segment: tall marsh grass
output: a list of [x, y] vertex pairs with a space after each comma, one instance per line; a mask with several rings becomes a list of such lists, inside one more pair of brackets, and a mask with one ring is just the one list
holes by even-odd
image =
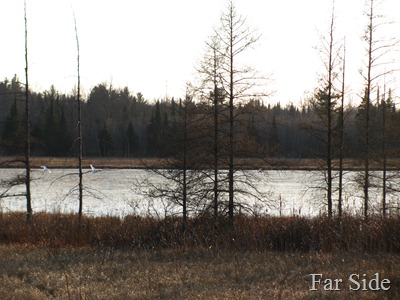
[[26, 224], [25, 213], [1, 213], [0, 218], [0, 243], [11, 243], [36, 244], [54, 247], [71, 246], [105, 246], [118, 248], [157, 249], [165, 248], [174, 249], [197, 247], [214, 249], [261, 250], [270, 250], [287, 252], [298, 251], [304, 252], [309, 251], [332, 252], [338, 251], [361, 252], [373, 253], [377, 252], [400, 253], [400, 220], [396, 218], [389, 218], [371, 217], [367, 219], [359, 217], [346, 217], [331, 219], [324, 217], [309, 218], [297, 217], [260, 217], [240, 216], [236, 217], [234, 228], [230, 227], [225, 219], [216, 220], [208, 218], [189, 219], [184, 231], [182, 231], [181, 219], [176, 217], [169, 217], [164, 219], [136, 216], [129, 216], [121, 218], [111, 216], [93, 217], [84, 216], [79, 227], [77, 215], [72, 214], [50, 213], [38, 213], [33, 216], [31, 224]]

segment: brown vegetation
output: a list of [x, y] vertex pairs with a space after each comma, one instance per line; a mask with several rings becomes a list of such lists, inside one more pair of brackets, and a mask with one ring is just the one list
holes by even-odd
[[[266, 251], [234, 251], [226, 249], [220, 251], [210, 248], [193, 249], [131, 250], [108, 247], [52, 248], [24, 244], [22, 245], [0, 245], [0, 270], [1, 276], [0, 295], [2, 299], [189, 299], [360, 299], [397, 299], [399, 289], [396, 279], [400, 265], [400, 257], [388, 254], [377, 255], [338, 253], [331, 254], [317, 253], [286, 253]], [[310, 291], [310, 274], [317, 272], [335, 278], [340, 277], [344, 278], [354, 273], [364, 273], [371, 276], [377, 272], [385, 278], [389, 278], [393, 284], [388, 292], [350, 292], [344, 289], [338, 292]]]
[[[83, 217], [80, 230], [76, 215], [38, 213], [33, 216], [31, 224], [27, 224], [23, 213], [2, 213], [0, 221], [0, 272], [1, 276], [0, 299], [42, 299], [47, 298], [70, 299], [290, 299], [395, 299], [399, 296], [400, 242], [400, 223], [398, 219], [371, 218], [367, 220], [356, 218], [333, 219], [319, 218], [312, 219], [289, 217], [237, 217], [234, 230], [226, 226], [223, 219], [217, 225], [209, 219], [190, 219], [184, 234], [181, 230], [179, 218], [159, 219], [131, 216], [121, 219], [114, 217]], [[344, 278], [354, 273], [366, 274], [371, 277], [376, 273], [391, 280], [391, 288], [388, 292], [352, 291], [345, 289], [336, 292], [310, 291], [310, 273], [321, 273], [328, 278]]]
[[259, 217], [239, 216], [235, 217], [235, 228], [228, 226], [226, 219], [221, 219], [217, 222], [212, 218], [188, 219], [187, 226], [183, 233], [181, 225], [182, 219], [177, 217], [168, 217], [164, 219], [136, 216], [127, 216], [122, 219], [113, 216], [95, 217], [83, 217], [81, 225], [78, 226], [76, 214], [60, 214], [38, 213], [33, 216], [31, 224], [24, 222], [25, 215], [21, 213], [2, 213], [0, 220], [0, 242], [7, 243], [39, 244], [52, 247], [77, 246], [82, 247], [87, 246], [91, 247], [101, 245], [110, 247], [144, 249], [168, 248], [173, 249], [194, 248], [201, 247], [247, 251], [251, 250], [262, 251], [268, 250], [281, 251], [303, 251], [335, 252], [337, 251], [379, 253], [379, 252], [400, 253], [400, 221], [396, 218], [385, 218], [373, 217], [366, 219], [359, 217], [348, 217], [333, 219], [329, 219], [325, 217], [309, 218], [299, 217]]

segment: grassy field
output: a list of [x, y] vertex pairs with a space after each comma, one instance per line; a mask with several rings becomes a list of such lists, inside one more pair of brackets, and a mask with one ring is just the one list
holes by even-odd
[[[382, 254], [332, 253], [326, 254], [313, 252], [307, 253], [284, 253], [269, 251], [235, 251], [204, 248], [146, 250], [123, 249], [108, 247], [68, 247], [54, 248], [37, 245], [0, 245], [0, 268], [1, 276], [0, 299], [45, 299], [49, 298], [62, 299], [399, 299], [399, 282], [400, 259], [399, 255]], [[344, 286], [341, 291], [311, 291], [310, 273], [321, 273], [330, 278], [345, 278], [354, 273], [366, 274], [370, 276], [376, 273], [392, 282], [391, 290], [387, 291], [350, 291]]]
[[[26, 224], [24, 213], [2, 213], [0, 219], [0, 299], [220, 299], [400, 299], [400, 221], [396, 218], [384, 220], [374, 216], [367, 220], [353, 217], [329, 220], [323, 217], [311, 219], [292, 217], [236, 217], [234, 228], [227, 227], [224, 218], [216, 222], [211, 219], [190, 219], [184, 232], [181, 228], [181, 218], [158, 219], [146, 217], [132, 216], [121, 219], [114, 217], [83, 217], [79, 226], [76, 215], [38, 213], [33, 216], [31, 224]], [[348, 290], [358, 286], [347, 279], [353, 274], [360, 274], [359, 283], [368, 282], [378, 274], [379, 282], [383, 279], [391, 282], [383, 286], [389, 290], [372, 291], [376, 283], [362, 291]], [[311, 274], [323, 274], [323, 279], [343, 279], [338, 291], [325, 291], [323, 281], [312, 291]]]

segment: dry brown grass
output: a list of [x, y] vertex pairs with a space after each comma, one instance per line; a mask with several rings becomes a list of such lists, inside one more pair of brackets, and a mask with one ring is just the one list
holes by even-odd
[[339, 251], [375, 253], [379, 252], [400, 253], [400, 221], [397, 217], [384, 219], [372, 216], [367, 219], [360, 217], [344, 217], [331, 220], [325, 217], [308, 218], [300, 217], [264, 217], [236, 216], [234, 228], [230, 227], [226, 219], [222, 218], [217, 222], [212, 218], [189, 218], [184, 231], [182, 231], [182, 219], [177, 217], [169, 217], [162, 219], [150, 217], [128, 216], [122, 219], [114, 216], [91, 217], [83, 216], [79, 226], [77, 216], [73, 214], [49, 213], [38, 213], [33, 215], [31, 223], [27, 224], [25, 220], [25, 214], [21, 212], [0, 214], [0, 242], [7, 243], [19, 243], [40, 244], [52, 247], [73, 246], [94, 246], [103, 245], [113, 247], [125, 247], [141, 249], [167, 248], [176, 249], [191, 247], [214, 247], [222, 249], [233, 249], [243, 251], [251, 250], [260, 251], [268, 250], [281, 251], [303, 251], [335, 252]]
[[[398, 219], [371, 218], [367, 221], [360, 218], [348, 218], [329, 220], [322, 218], [309, 219], [289, 217], [276, 218], [236, 217], [234, 229], [228, 227], [223, 219], [216, 224], [209, 219], [190, 219], [186, 231], [182, 232], [179, 218], [159, 219], [131, 216], [121, 219], [114, 217], [83, 218], [79, 228], [76, 215], [39, 213], [34, 215], [31, 224], [26, 224], [24, 213], [2, 213], [0, 219], [0, 299], [252, 299], [400, 299], [400, 223]], [[390, 292], [350, 291], [345, 287], [340, 291], [311, 291], [310, 273], [323, 273], [325, 278], [346, 278], [351, 274], [358, 273], [372, 276], [376, 273], [392, 282]]]
[[283, 253], [268, 251], [240, 251], [208, 249], [204, 248], [149, 250], [120, 249], [111, 247], [83, 247], [73, 248], [69, 247], [55, 248], [22, 244], [0, 246], [0, 299], [44, 299], [48, 298], [63, 299], [397, 299], [400, 286], [393, 282], [390, 292], [351, 292], [345, 289], [339, 292], [310, 291], [310, 274], [317, 272], [334, 278], [347, 276], [353, 273], [365, 273], [371, 275], [377, 272], [394, 282], [400, 269], [400, 257], [396, 255], [384, 254], [377, 255], [340, 253], [331, 254], [311, 253]]

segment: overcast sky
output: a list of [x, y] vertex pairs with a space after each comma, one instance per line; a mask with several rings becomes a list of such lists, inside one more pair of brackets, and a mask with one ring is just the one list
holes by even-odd
[[[72, 10], [76, 16], [81, 52], [81, 84], [86, 94], [95, 85], [103, 82], [112, 83], [114, 87], [128, 87], [134, 93], [141, 92], [149, 100], [167, 96], [184, 97], [185, 83], [193, 80], [195, 66], [204, 53], [204, 42], [219, 23], [219, 17], [227, 5], [227, 0], [148, 0], [144, 1], [124, 0], [27, 0], [28, 25], [29, 77], [32, 89], [47, 90], [53, 83], [59, 91], [69, 93], [76, 85], [76, 45]], [[263, 74], [271, 74], [274, 81], [268, 89], [277, 91], [268, 101], [272, 103], [300, 102], [306, 91], [310, 91], [318, 85], [317, 74], [321, 67], [321, 61], [315, 48], [320, 45], [319, 35], [327, 33], [332, 4], [332, 0], [236, 0], [237, 12], [246, 17], [249, 25], [256, 28], [262, 36], [255, 49], [248, 52], [253, 67]], [[10, 78], [15, 74], [24, 79], [24, 35], [23, 0], [0, 0], [0, 29], [2, 40], [0, 60], [0, 79]], [[357, 70], [362, 66], [363, 46], [360, 41], [366, 22], [364, 0], [336, 0], [337, 25], [337, 40], [346, 35], [347, 45], [347, 78], [353, 89], [361, 80]], [[400, 20], [400, 0], [385, 0], [383, 13], [391, 20]], [[389, 34], [400, 34], [400, 28], [397, 22]]]

